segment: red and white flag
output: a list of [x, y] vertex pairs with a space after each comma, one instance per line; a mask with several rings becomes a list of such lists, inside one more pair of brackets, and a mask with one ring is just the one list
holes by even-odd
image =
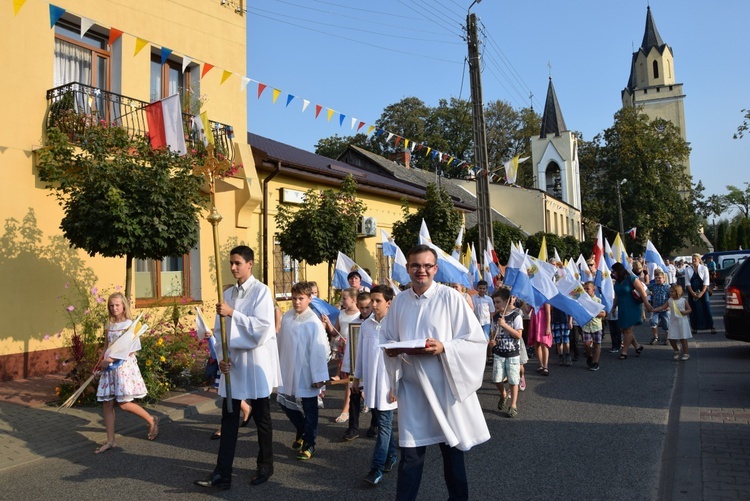
[[145, 108], [149, 131], [149, 137], [152, 148], [157, 149], [168, 146], [173, 151], [183, 155], [187, 154], [179, 96], [176, 94], [173, 95], [148, 105]]
[[603, 226], [599, 225], [596, 239], [594, 243], [593, 254], [594, 262], [597, 266], [600, 260], [600, 259], [603, 254], [604, 250], [603, 238], [602, 227]]
[[632, 228], [626, 232], [632, 239], [636, 239], [636, 235], [637, 227], [634, 227]]

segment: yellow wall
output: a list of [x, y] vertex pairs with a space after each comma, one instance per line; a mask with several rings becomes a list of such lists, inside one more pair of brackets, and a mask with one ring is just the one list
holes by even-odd
[[[4, 96], [4, 120], [0, 121], [0, 171], [4, 179], [0, 186], [0, 216], [5, 225], [0, 242], [0, 312], [3, 321], [0, 331], [0, 356], [61, 347], [66, 338], [43, 339], [65, 327], [65, 284], [88, 272], [95, 274], [96, 280], [86, 285], [104, 289], [124, 284], [124, 259], [89, 257], [82, 251], [68, 250], [59, 229], [62, 212], [55, 200], [38, 180], [33, 151], [43, 145], [46, 91], [53, 87], [54, 30], [49, 27], [49, 3], [28, 1], [15, 17], [10, 4], [0, 10], [0, 66], [6, 69], [6, 76], [0, 80], [0, 95]], [[260, 202], [260, 191], [252, 157], [246, 142], [246, 94], [240, 91], [239, 76], [233, 76], [221, 86], [222, 68], [244, 76], [246, 72], [246, 19], [216, 2], [201, 0], [182, 0], [146, 2], [117, 2], [105, 0], [59, 0], [54, 3], [74, 14], [92, 19], [99, 26], [116, 28], [126, 32], [112, 50], [121, 54], [121, 94], [147, 102], [150, 96], [150, 46], [133, 57], [136, 37], [148, 40], [158, 48], [163, 45], [173, 50], [176, 56], [188, 55], [195, 61], [206, 61], [216, 66], [201, 81], [201, 92], [207, 99], [203, 109], [210, 119], [234, 126], [238, 162], [245, 164], [238, 178], [231, 181], [235, 188], [219, 194], [217, 206], [224, 219], [220, 227], [222, 245], [236, 238], [257, 247], [258, 227], [253, 228], [251, 215]], [[202, 220], [200, 231], [201, 297], [213, 304], [215, 283], [211, 277], [213, 246], [210, 225]], [[36, 222], [27, 221], [26, 229], [34, 229], [32, 239], [7, 230], [13, 219], [21, 223], [33, 208]], [[223, 269], [225, 281], [232, 277]]]

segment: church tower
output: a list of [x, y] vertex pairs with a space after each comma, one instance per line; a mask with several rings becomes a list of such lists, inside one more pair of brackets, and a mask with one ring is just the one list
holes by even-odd
[[539, 137], [531, 137], [532, 160], [535, 171], [536, 183], [535, 187], [580, 210], [581, 204], [578, 153], [576, 136], [566, 127], [552, 81], [550, 77]]
[[[649, 6], [647, 10], [645, 31], [641, 46], [632, 56], [631, 70], [627, 86], [622, 92], [622, 100], [623, 106], [642, 106], [643, 110], [651, 119], [660, 118], [670, 121], [679, 128], [682, 138], [687, 141], [685, 122], [683, 85], [675, 80], [673, 52], [671, 48], [663, 41], [657, 29]], [[685, 166], [685, 173], [690, 176], [690, 165], [688, 159]]]

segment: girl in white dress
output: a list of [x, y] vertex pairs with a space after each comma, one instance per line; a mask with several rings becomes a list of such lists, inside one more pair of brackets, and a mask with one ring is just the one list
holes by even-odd
[[[669, 309], [669, 327], [668, 340], [674, 351], [674, 360], [687, 360], [691, 357], [688, 352], [688, 339], [692, 338], [689, 316], [692, 310], [687, 300], [682, 297], [683, 291], [682, 285], [674, 284], [670, 288], [670, 299], [659, 310]], [[680, 354], [677, 343], [679, 339], [682, 350], [682, 357]]]
[[[148, 394], [134, 354], [132, 352], [120, 365], [106, 370], [110, 366], [115, 364], [115, 360], [109, 357], [103, 358], [99, 364], [99, 369], [103, 371], [100, 377], [97, 393], [97, 400], [103, 403], [103, 415], [107, 436], [107, 441], [93, 452], [97, 454], [108, 451], [115, 447], [115, 413], [114, 406], [115, 400], [121, 409], [130, 412], [143, 419], [149, 424], [148, 440], [154, 440], [157, 436], [159, 431], [158, 424], [158, 417], [152, 416], [132, 400], [143, 398]], [[130, 326], [132, 322], [129, 302], [122, 293], [117, 292], [109, 296], [107, 303], [110, 323], [107, 328], [107, 335], [104, 348], [105, 354], [109, 345], [122, 335]]]

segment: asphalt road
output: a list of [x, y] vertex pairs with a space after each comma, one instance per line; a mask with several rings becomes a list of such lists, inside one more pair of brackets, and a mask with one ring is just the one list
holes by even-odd
[[[528, 389], [519, 396], [519, 416], [511, 420], [496, 411], [498, 392], [488, 381], [478, 393], [493, 439], [466, 453], [472, 499], [586, 499], [635, 500], [657, 498], [662, 455], [667, 429], [669, 408], [678, 363], [673, 361], [671, 347], [647, 345], [642, 356], [621, 361], [610, 353], [603, 353], [598, 373], [586, 370], [583, 358], [571, 367], [558, 367], [553, 355], [549, 378], [535, 374], [536, 361], [532, 358], [526, 366]], [[373, 439], [360, 438], [352, 442], [341, 442], [346, 425], [332, 423], [340, 409], [340, 390], [333, 388], [326, 398], [326, 409], [321, 411], [317, 455], [307, 462], [296, 461], [289, 447], [293, 440], [292, 427], [274, 403], [275, 476], [266, 484], [252, 488], [248, 481], [254, 469], [257, 446], [253, 426], [241, 430], [232, 489], [224, 492], [206, 491], [192, 485], [193, 480], [204, 477], [214, 466], [219, 442], [207, 439], [218, 425], [219, 408], [194, 418], [164, 424], [157, 442], [149, 442], [140, 435], [118, 436], [118, 449], [96, 456], [87, 448], [0, 472], [0, 499], [16, 500], [25, 499], [108, 499], [122, 497], [140, 499], [201, 499], [209, 497], [236, 499], [258, 496], [262, 499], [321, 500], [334, 498], [393, 499], [397, 472], [387, 474], [376, 488], [363, 483], [362, 477], [368, 472]], [[439, 449], [430, 447], [419, 499], [446, 499]], [[636, 335], [644, 345], [651, 338], [647, 327], [639, 327]], [[364, 433], [370, 418], [366, 414], [360, 422]]]

